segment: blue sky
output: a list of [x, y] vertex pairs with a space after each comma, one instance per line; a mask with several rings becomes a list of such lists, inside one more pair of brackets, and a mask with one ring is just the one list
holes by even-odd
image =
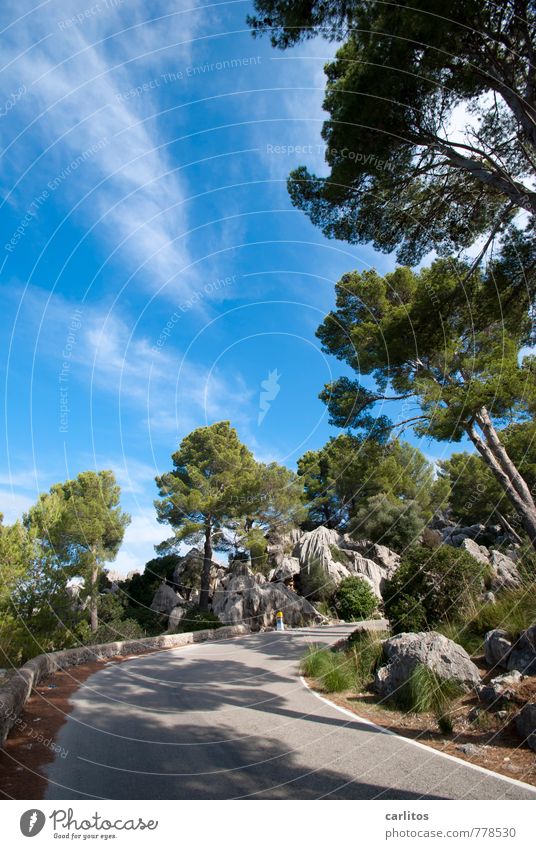
[[[285, 182], [290, 169], [301, 163], [324, 173], [321, 136], [324, 65], [334, 47], [311, 41], [284, 53], [273, 50], [266, 39], [253, 40], [245, 22], [250, 2], [199, 4], [186, 0], [143, 3], [138, 0], [45, 0], [29, 10], [19, 3], [3, 0], [0, 16], [3, 43], [0, 136], [2, 151], [2, 330], [5, 434], [0, 451], [0, 508], [11, 521], [53, 483], [89, 468], [113, 468], [121, 484], [124, 506], [134, 517], [116, 564], [122, 570], [142, 567], [166, 532], [154, 518], [155, 475], [166, 469], [180, 438], [195, 427], [228, 418], [259, 459], [293, 463], [306, 450], [321, 446], [333, 432], [317, 392], [343, 369], [320, 351], [314, 331], [333, 303], [334, 284], [345, 271], [374, 266], [385, 273], [394, 261], [369, 249], [326, 240], [288, 200]], [[260, 385], [276, 370], [279, 391], [259, 424]], [[429, 456], [443, 457], [450, 447], [426, 442], [419, 445]]]

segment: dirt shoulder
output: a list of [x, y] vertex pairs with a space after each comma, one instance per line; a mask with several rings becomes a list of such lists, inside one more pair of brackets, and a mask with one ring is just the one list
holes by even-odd
[[[334, 703], [390, 731], [436, 749], [440, 751], [506, 776], [536, 786], [536, 756], [533, 750], [521, 742], [514, 725], [515, 712], [507, 712], [506, 717], [498, 712], [485, 711], [476, 696], [468, 695], [458, 700], [453, 708], [454, 732], [446, 737], [438, 729], [436, 720], [432, 714], [415, 714], [405, 713], [381, 702], [379, 698], [369, 693], [322, 693], [314, 680], [307, 679], [308, 685]], [[536, 678], [530, 685], [536, 696]]]
[[45, 766], [57, 757], [67, 757], [56, 742], [58, 733], [72, 709], [71, 697], [91, 675], [111, 664], [122, 663], [142, 655], [108, 658], [57, 671], [45, 679], [35, 688], [7, 738], [4, 749], [0, 749], [0, 800], [15, 799], [42, 800], [47, 783], [42, 771]]

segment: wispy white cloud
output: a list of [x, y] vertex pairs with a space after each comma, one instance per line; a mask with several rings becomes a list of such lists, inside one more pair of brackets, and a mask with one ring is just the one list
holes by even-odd
[[[111, 253], [118, 249], [121, 261], [126, 261], [131, 272], [144, 265], [145, 277], [155, 290], [174, 278], [170, 290], [191, 286], [193, 272], [180, 279], [174, 275], [189, 263], [188, 250], [179, 236], [186, 228], [182, 205], [185, 198], [183, 183], [172, 169], [156, 122], [142, 123], [143, 98], [120, 99], [117, 94], [160, 75], [167, 45], [175, 58], [189, 58], [189, 43], [202, 19], [195, 13], [174, 18], [174, 38], [169, 36], [170, 19], [136, 25], [145, 11], [130, 2], [118, 5], [94, 4], [100, 11], [89, 14], [80, 22], [72, 22], [79, 10], [68, 1], [54, 2], [54, 15], [48, 3], [35, 11], [22, 25], [13, 26], [3, 47], [3, 56], [13, 62], [1, 77], [5, 85], [24, 82], [28, 93], [18, 104], [17, 116], [23, 116], [15, 151], [32, 150], [36, 156], [28, 156], [29, 176], [20, 188], [31, 184], [45, 190], [49, 181], [61, 180], [61, 190], [55, 190], [66, 206], [73, 204], [73, 216], [83, 216], [84, 223], [103, 221], [96, 229], [96, 237], [105, 241]], [[85, 160], [76, 167], [76, 180], [69, 177], [70, 162], [83, 155]], [[152, 4], [155, 19], [165, 9], [168, 4]], [[7, 3], [7, 9], [15, 19], [19, 4]], [[74, 207], [88, 192], [89, 196], [78, 212]], [[45, 158], [39, 159], [42, 150], [51, 147]], [[3, 132], [2, 141], [5, 146], [10, 141]]]

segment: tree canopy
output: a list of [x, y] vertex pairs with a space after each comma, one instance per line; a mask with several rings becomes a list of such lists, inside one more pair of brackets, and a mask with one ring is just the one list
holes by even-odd
[[[330, 410], [331, 422], [341, 427], [370, 428], [388, 434], [411, 426], [418, 435], [457, 442], [465, 435], [471, 440], [516, 509], [531, 540], [536, 544], [536, 509], [532, 493], [499, 439], [495, 425], [530, 419], [536, 403], [535, 358], [527, 355], [520, 364], [519, 355], [530, 325], [526, 302], [521, 298], [511, 304], [507, 313], [500, 309], [501, 300], [510, 289], [506, 272], [499, 262], [496, 267], [498, 285], [492, 295], [488, 274], [473, 270], [470, 274], [463, 263], [442, 259], [417, 272], [403, 266], [382, 277], [376, 271], [346, 273], [337, 285], [337, 305], [316, 331], [325, 349], [363, 375], [371, 375], [375, 382], [375, 390], [345, 376], [326, 386], [321, 396]], [[374, 408], [377, 401], [402, 401], [408, 405], [405, 415], [392, 422], [384, 415], [374, 417]], [[460, 277], [466, 278], [464, 287], [459, 286]]]
[[115, 559], [123, 539], [125, 529], [130, 521], [130, 516], [122, 511], [120, 504], [120, 489], [111, 470], [82, 472], [76, 478], [53, 486], [48, 493], [41, 495], [37, 503], [29, 512], [25, 520], [28, 527], [33, 528], [43, 547], [50, 549], [60, 560], [64, 568], [69, 567], [74, 574], [82, 576], [89, 591], [91, 626], [92, 632], [98, 629], [98, 616], [97, 601], [99, 576], [105, 563]]
[[159, 522], [171, 524], [175, 534], [158, 548], [162, 551], [173, 550], [180, 542], [197, 543], [204, 540], [204, 564], [201, 579], [200, 608], [208, 610], [212, 549], [227, 551], [255, 550], [257, 558], [262, 555], [258, 550], [266, 533], [274, 530], [283, 532], [297, 520], [303, 510], [295, 474], [276, 463], [267, 464], [257, 463], [252, 453], [239, 439], [236, 431], [227, 421], [196, 429], [182, 440], [179, 450], [172, 455], [174, 469], [156, 479], [161, 499], [155, 503]]
[[373, 528], [368, 515], [376, 511], [378, 500], [385, 505], [393, 505], [399, 511], [403, 524], [408, 525], [408, 509], [417, 520], [418, 528], [412, 527], [415, 532], [411, 539], [417, 536], [425, 522], [431, 515], [439, 497], [438, 486], [434, 479], [433, 467], [418, 450], [407, 443], [396, 439], [386, 442], [368, 437], [346, 433], [333, 438], [323, 447], [315, 451], [309, 451], [298, 460], [298, 474], [303, 481], [305, 502], [308, 508], [308, 528], [323, 524], [328, 527], [356, 531], [389, 545], [393, 540], [389, 537], [395, 526], [390, 519], [388, 528], [381, 530], [377, 522]]
[[398, 261], [412, 265], [434, 246], [443, 256], [470, 247], [483, 233], [490, 237], [509, 229], [520, 210], [529, 215], [524, 236], [528, 243], [534, 238], [536, 147], [536, 5], [530, 0], [445, 0], [399, 0], [394, 4], [374, 0], [291, 2], [284, 0], [255, 0], [257, 15], [248, 19], [255, 35], [269, 32], [273, 44], [281, 49], [319, 34], [342, 43], [333, 61], [326, 64], [327, 85], [324, 108], [330, 114], [322, 130], [330, 176], [318, 177], [301, 166], [290, 175], [289, 188], [293, 204], [304, 210], [326, 235], [352, 242], [371, 242], [378, 251], [398, 252]]

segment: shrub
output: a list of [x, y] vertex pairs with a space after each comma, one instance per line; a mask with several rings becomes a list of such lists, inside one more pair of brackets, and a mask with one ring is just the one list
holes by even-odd
[[412, 672], [406, 684], [398, 690], [394, 698], [395, 703], [404, 710], [415, 713], [433, 712], [442, 733], [451, 733], [453, 725], [449, 710], [454, 700], [462, 694], [462, 690], [457, 682], [439, 677], [435, 672], [422, 664], [418, 664]]
[[138, 639], [146, 636], [144, 631], [137, 621], [133, 619], [126, 619], [116, 618], [109, 621], [101, 623], [96, 632], [89, 632], [84, 642], [89, 645], [110, 642]]
[[326, 670], [331, 662], [329, 657], [331, 653], [329, 650], [313, 644], [309, 646], [305, 655], [302, 659], [300, 665], [301, 672], [304, 676], [312, 678], [319, 678]]
[[421, 601], [417, 600], [405, 594], [401, 594], [385, 608], [394, 633], [411, 632], [419, 632], [427, 629], [427, 618], [425, 608]]
[[385, 611], [395, 634], [410, 629], [433, 628], [474, 606], [478, 595], [483, 591], [489, 568], [479, 562], [464, 550], [443, 545], [433, 550], [420, 547], [413, 548], [404, 556], [396, 573], [384, 588], [384, 601]]
[[325, 692], [339, 692], [351, 689], [355, 686], [356, 680], [355, 667], [351, 659], [343, 652], [331, 650], [312, 645], [308, 650], [301, 662], [301, 670], [304, 675], [315, 679], [317, 686]]
[[328, 693], [347, 691], [345, 690], [355, 689], [356, 679], [354, 666], [351, 659], [341, 652], [335, 652], [330, 656], [332, 657], [331, 664], [324, 673], [320, 681], [323, 690]]
[[180, 621], [176, 633], [185, 633], [209, 629], [214, 629], [222, 627], [224, 623], [222, 623], [216, 615], [211, 612], [203, 611], [197, 606], [189, 609], [184, 618]]
[[536, 583], [530, 583], [518, 588], [504, 590], [497, 594], [494, 602], [486, 602], [479, 607], [475, 606], [475, 610], [472, 615], [464, 619], [456, 617], [451, 621], [440, 626], [439, 630], [446, 636], [463, 646], [469, 654], [475, 654], [482, 650], [483, 638], [488, 631], [498, 628], [504, 629], [512, 640], [516, 640], [520, 634], [534, 623], [536, 616]]
[[426, 519], [416, 501], [403, 501], [386, 493], [380, 493], [367, 499], [363, 506], [358, 509], [350, 524], [350, 531], [361, 538], [366, 538], [389, 547], [397, 551], [402, 551], [418, 539], [426, 523]]
[[347, 577], [341, 581], [337, 589], [335, 597], [335, 604], [337, 612], [341, 618], [348, 621], [352, 621], [369, 618], [376, 610], [378, 605], [378, 601], [373, 591], [368, 583], [365, 579], [358, 577]]
[[333, 582], [329, 577], [318, 560], [313, 560], [309, 565], [308, 570], [302, 570], [299, 577], [299, 587], [301, 594], [312, 602], [325, 602], [329, 604], [332, 601], [336, 588]]
[[361, 689], [365, 689], [372, 681], [376, 671], [381, 664], [383, 659], [383, 640], [389, 636], [388, 632], [370, 631], [354, 631], [348, 639], [348, 643], [355, 670], [356, 683]]

